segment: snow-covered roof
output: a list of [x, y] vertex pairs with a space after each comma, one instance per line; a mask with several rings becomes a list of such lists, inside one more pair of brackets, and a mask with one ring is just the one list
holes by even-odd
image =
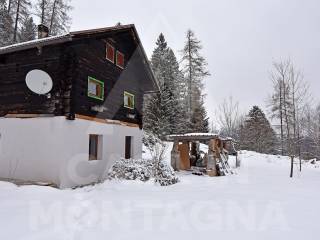
[[0, 48], [0, 54], [10, 53], [11, 52], [23, 50], [35, 47], [39, 47], [48, 45], [53, 44], [60, 43], [68, 41], [71, 41], [72, 39], [70, 34], [64, 34], [66, 35], [53, 36], [40, 39], [33, 40], [21, 43], [19, 43], [3, 47]]
[[129, 24], [127, 25], [118, 25], [109, 27], [93, 29], [78, 31], [74, 31], [67, 34], [57, 36], [53, 36], [34, 40], [29, 41], [15, 44], [3, 47], [0, 48], [0, 54], [4, 54], [13, 52], [18, 51], [25, 50], [31, 48], [39, 47], [53, 44], [67, 42], [67, 41], [71, 41], [76, 38], [83, 37], [87, 37], [94, 34], [99, 34], [113, 31], [124, 30], [133, 29], [139, 42], [140, 42], [140, 40], [137, 33], [134, 25], [133, 24]]
[[185, 134], [181, 134], [173, 135], [169, 135], [172, 137], [187, 136], [196, 136], [194, 137], [199, 136], [208, 136], [215, 137], [220, 135], [213, 133], [187, 133]]
[[172, 141], [176, 139], [181, 140], [206, 140], [215, 139], [219, 139], [223, 141], [233, 141], [233, 138], [229, 137], [224, 138], [219, 135], [220, 134], [214, 133], [188, 133], [186, 134], [182, 134], [168, 135], [167, 138], [170, 141]]
[[183, 139], [203, 140], [206, 140], [219, 138], [219, 135], [214, 133], [186, 133], [188, 134], [184, 134], [168, 135], [167, 138], [168, 140]]
[[222, 140], [227, 141], [233, 141], [235, 140], [231, 137], [224, 137], [226, 138], [222, 138]]

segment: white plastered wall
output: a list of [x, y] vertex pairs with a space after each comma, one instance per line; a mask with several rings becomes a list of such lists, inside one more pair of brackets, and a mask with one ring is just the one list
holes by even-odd
[[[136, 127], [131, 127], [113, 124], [107, 124], [79, 119], [70, 122], [63, 117], [52, 117], [48, 118], [16, 119], [18, 118], [0, 118], [0, 178], [6, 178], [30, 181], [51, 182], [56, 184], [61, 188], [73, 187], [87, 184], [103, 180], [105, 174], [116, 160], [124, 156], [125, 148], [125, 136], [132, 136], [132, 158], [140, 159], [142, 156], [142, 131]], [[101, 153], [102, 159], [94, 161], [88, 161], [89, 145], [89, 134], [94, 134], [101, 135], [102, 143]]]

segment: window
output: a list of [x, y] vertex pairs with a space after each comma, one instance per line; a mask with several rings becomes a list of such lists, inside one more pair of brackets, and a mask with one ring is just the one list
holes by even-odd
[[131, 158], [132, 146], [132, 136], [126, 136], [125, 139], [125, 159], [129, 159]]
[[124, 92], [124, 107], [131, 109], [134, 109], [135, 107], [134, 95], [127, 92]]
[[107, 43], [106, 46], [106, 59], [113, 63], [114, 63], [119, 67], [123, 69], [125, 64], [124, 63], [125, 59], [124, 58], [124, 54], [119, 51], [116, 51], [114, 47], [109, 43]]
[[121, 68], [123, 69], [124, 67], [124, 54], [120, 53], [122, 52], [117, 51], [116, 56], [116, 65]]
[[91, 134], [89, 136], [89, 160], [101, 160], [102, 158], [102, 150], [101, 152], [102, 144], [102, 137], [101, 135]]
[[112, 62], [113, 64], [114, 62], [115, 54], [115, 50], [113, 46], [111, 44], [107, 43], [106, 46], [106, 59]]
[[104, 100], [104, 82], [98, 80], [91, 77], [88, 77], [88, 97], [94, 98], [100, 100]]

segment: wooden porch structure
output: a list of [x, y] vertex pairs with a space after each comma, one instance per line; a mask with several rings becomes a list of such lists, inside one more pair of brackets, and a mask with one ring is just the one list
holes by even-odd
[[[204, 172], [210, 176], [222, 176], [233, 173], [229, 166], [228, 161], [228, 149], [232, 149], [232, 138], [221, 138], [219, 135], [210, 133], [188, 133], [190, 134], [172, 135], [167, 136], [167, 140], [174, 142], [173, 147], [171, 154], [171, 164], [174, 170], [178, 171], [181, 170], [193, 170], [197, 169], [198, 173], [202, 175]], [[206, 152], [201, 151], [199, 147], [201, 143], [208, 145], [208, 151]]]

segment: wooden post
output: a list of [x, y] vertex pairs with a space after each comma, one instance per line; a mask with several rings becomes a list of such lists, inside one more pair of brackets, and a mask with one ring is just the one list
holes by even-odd
[[216, 157], [214, 153], [215, 144], [215, 140], [213, 139], [212, 138], [209, 142], [208, 149], [208, 153], [207, 170], [207, 174], [210, 176], [217, 176], [216, 161]]
[[178, 141], [175, 141], [173, 145], [173, 148], [171, 152], [171, 164], [172, 168], [176, 171], [179, 171], [180, 169], [180, 153], [178, 149], [179, 143]]
[[293, 166], [294, 160], [294, 156], [291, 156], [291, 165], [290, 178], [294, 177], [293, 176]]

